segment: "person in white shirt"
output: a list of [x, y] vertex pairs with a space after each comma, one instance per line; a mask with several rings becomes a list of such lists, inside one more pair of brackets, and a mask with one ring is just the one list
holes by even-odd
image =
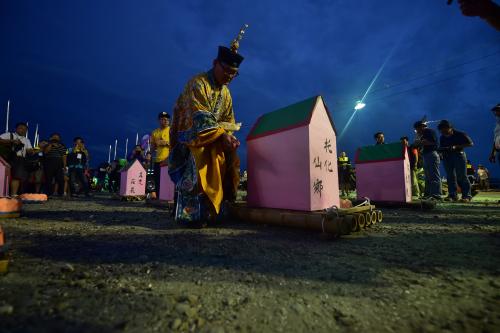
[[11, 196], [17, 196], [19, 189], [28, 176], [28, 172], [26, 168], [25, 161], [26, 154], [32, 154], [33, 152], [32, 146], [30, 140], [26, 137], [27, 129], [28, 129], [26, 124], [21, 122], [16, 124], [16, 130], [12, 133], [8, 132], [0, 135], [0, 144], [7, 148], [7, 150], [11, 149], [11, 153], [7, 157], [7, 161], [11, 166], [11, 175], [12, 179], [11, 183], [10, 192]]
[[494, 140], [491, 153], [490, 152], [489, 160], [492, 164], [496, 162], [496, 155], [498, 155], [499, 157], [499, 162], [500, 164], [500, 154], [496, 153], [500, 151], [500, 103], [494, 107], [490, 110], [494, 113], [496, 120], [496, 125], [494, 131]]

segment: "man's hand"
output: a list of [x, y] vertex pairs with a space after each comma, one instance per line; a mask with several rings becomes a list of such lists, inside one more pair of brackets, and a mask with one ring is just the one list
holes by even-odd
[[459, 5], [463, 15], [468, 16], [476, 16], [485, 17], [492, 14], [495, 7], [491, 0], [458, 0]]
[[237, 138], [232, 135], [225, 133], [224, 133], [221, 138], [223, 145], [225, 151], [231, 151], [235, 150], [240, 146], [240, 142]]
[[168, 146], [169, 142], [165, 140], [160, 140], [162, 139], [158, 140], [157, 139], [156, 144], [159, 146]]

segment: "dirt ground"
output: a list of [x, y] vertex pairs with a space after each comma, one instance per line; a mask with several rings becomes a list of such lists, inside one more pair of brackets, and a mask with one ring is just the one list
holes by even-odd
[[171, 221], [167, 209], [150, 207], [140, 202], [121, 202], [102, 196], [87, 200], [51, 200], [44, 204], [25, 205], [22, 218], [0, 221], [11, 244], [11, 263], [9, 273], [0, 277], [0, 332], [168, 332], [172, 331], [231, 332], [500, 332], [500, 193], [488, 193], [471, 204], [439, 204], [435, 210], [384, 209], [384, 222], [362, 232], [335, 240], [326, 240], [316, 233], [232, 221], [218, 228], [195, 230], [179, 228]]

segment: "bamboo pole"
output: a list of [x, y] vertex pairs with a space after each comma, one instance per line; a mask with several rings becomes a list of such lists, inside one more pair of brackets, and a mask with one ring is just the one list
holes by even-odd
[[341, 225], [343, 222], [343, 218], [330, 217], [323, 213], [296, 212], [276, 210], [278, 209], [257, 208], [238, 207], [232, 209], [232, 214], [235, 218], [258, 224], [269, 224], [304, 229], [318, 231], [322, 231], [330, 234], [337, 235], [341, 235]]
[[357, 224], [358, 224], [360, 229], [364, 229], [366, 226], [366, 220], [364, 214], [356, 214], [355, 216], [357, 220]]
[[38, 128], [38, 124], [36, 124], [35, 132], [34, 137], [34, 145], [32, 146], [36, 147], [37, 145]]
[[340, 235], [347, 235], [351, 233], [352, 229], [352, 224], [347, 220], [343, 217], [335, 217], [334, 219], [338, 224], [340, 228]]
[[125, 151], [125, 157], [123, 158], [127, 159], [128, 149], [128, 138], [126, 138]]
[[372, 222], [372, 216], [370, 211], [369, 211], [365, 213], [364, 212], [366, 224], [365, 228], [366, 227], [367, 227], [371, 226]]
[[10, 107], [10, 101], [9, 99], [7, 105], [6, 122], [6, 128], [5, 132], [8, 133], [9, 131], [9, 123]]
[[344, 216], [344, 223], [345, 223], [351, 227], [351, 232], [355, 232], [360, 230], [356, 219], [354, 215], [348, 215]]

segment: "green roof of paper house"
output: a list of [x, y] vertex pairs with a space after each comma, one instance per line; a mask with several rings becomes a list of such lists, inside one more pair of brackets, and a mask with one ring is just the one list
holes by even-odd
[[[304, 126], [309, 124], [316, 103], [320, 102], [324, 103], [321, 96], [316, 96], [265, 114], [258, 118], [247, 138], [249, 140], [277, 133], [294, 128]], [[327, 113], [331, 124], [335, 132], [334, 124], [328, 112]]]
[[384, 161], [397, 160], [401, 160], [405, 158], [405, 151], [404, 147], [401, 142], [397, 142], [393, 143], [379, 145], [367, 146], [359, 148], [358, 149], [356, 154], [355, 163], [363, 163]]

